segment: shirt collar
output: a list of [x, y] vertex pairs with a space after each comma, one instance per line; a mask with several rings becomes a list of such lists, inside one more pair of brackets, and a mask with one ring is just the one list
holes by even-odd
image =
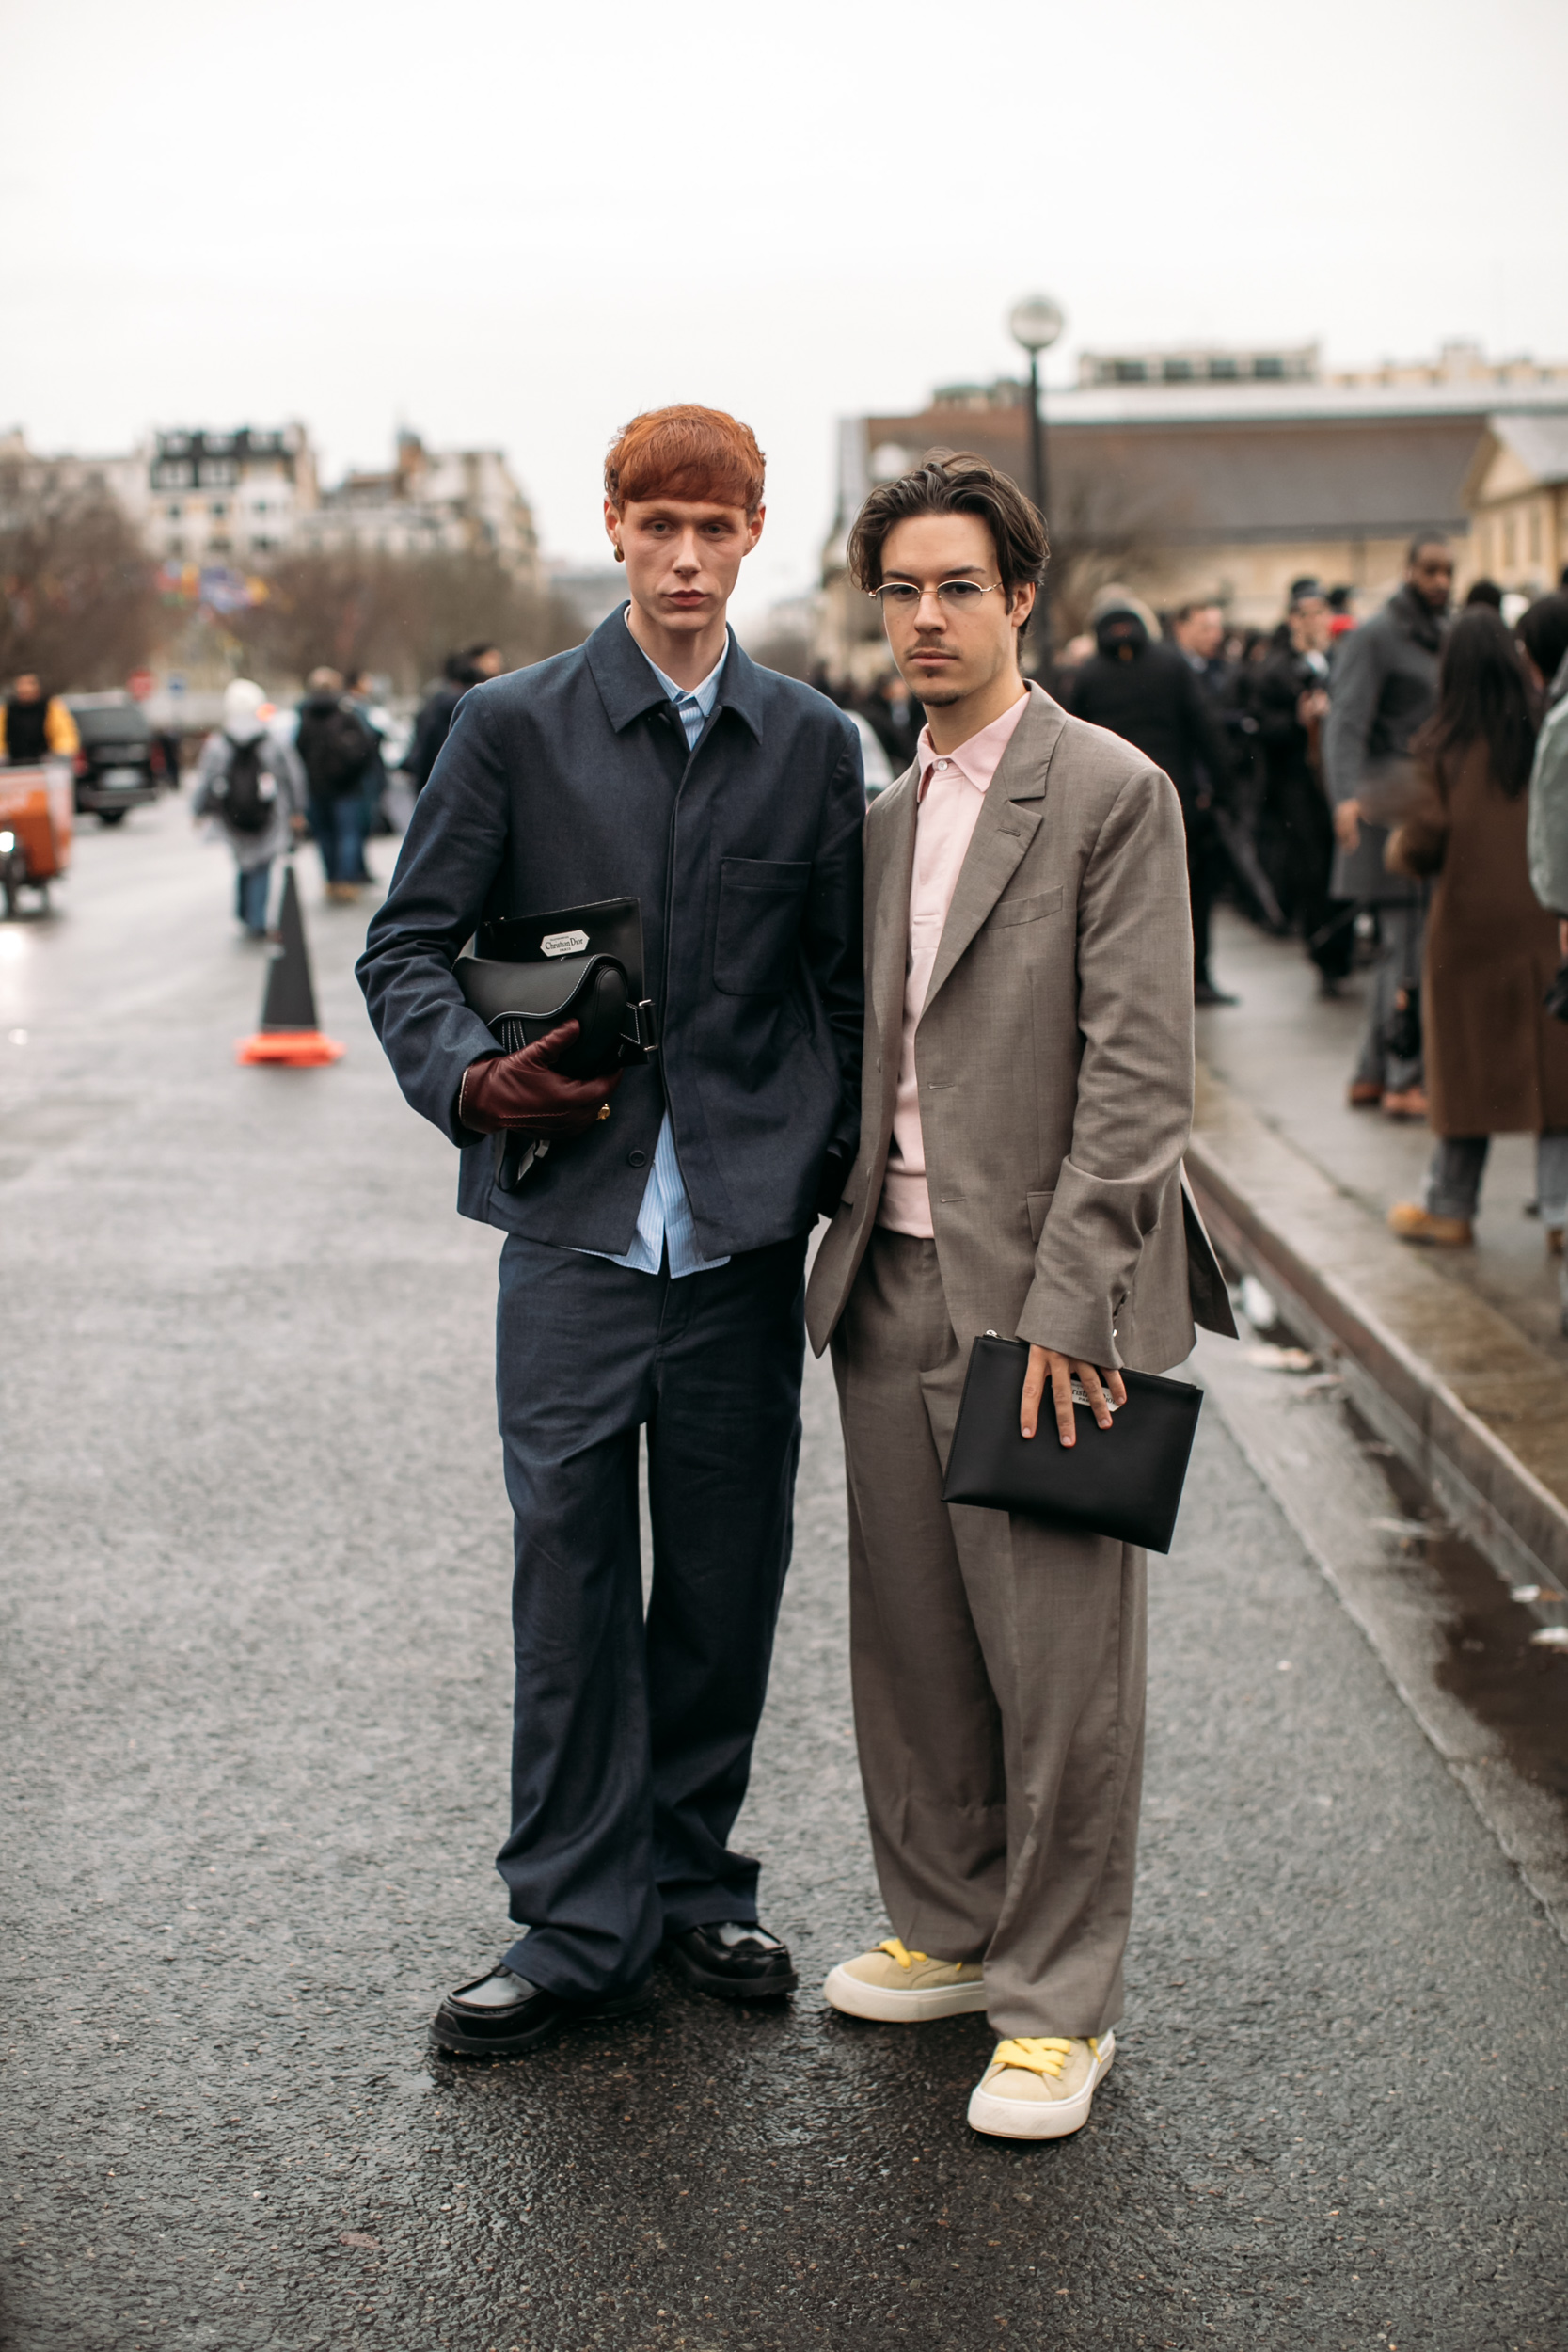
[[[729, 654], [728, 634], [716, 664], [695, 689], [683, 689], [668, 676], [641, 647], [638, 648], [662, 687], [669, 700], [677, 704], [689, 695], [695, 702], [704, 719], [709, 716], [718, 698], [720, 683]], [[629, 604], [625, 610], [627, 631], [629, 635]]]
[[[601, 622], [580, 651], [597, 689], [609, 722], [617, 734], [623, 733], [643, 712], [665, 699], [664, 689], [625, 623], [625, 603]], [[763, 699], [759, 672], [731, 631], [718, 694], [719, 703], [741, 719], [758, 741], [763, 734]]]
[[942, 766], [956, 772], [981, 793], [987, 791], [1029, 701], [1027, 688], [1003, 715], [970, 738], [954, 752], [940, 755], [932, 743], [928, 724], [923, 728], [916, 748], [919, 774], [917, 799], [924, 801], [932, 774]]

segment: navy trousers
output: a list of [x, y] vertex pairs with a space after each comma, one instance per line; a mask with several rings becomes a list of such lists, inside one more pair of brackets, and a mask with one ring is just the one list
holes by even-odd
[[[498, 1858], [515, 1920], [530, 1930], [505, 1955], [506, 1965], [562, 1997], [590, 1997], [633, 1986], [646, 1974], [663, 1936], [703, 1924], [756, 1919], [757, 1862], [726, 1844], [745, 1793], [789, 1552], [800, 1424], [805, 1236], [737, 1256], [723, 1267], [673, 1280], [511, 1235], [500, 1255], [497, 1393], [508, 1490], [516, 1521], [514, 1609], [515, 1687], [511, 1832]], [[654, 1563], [653, 1588], [644, 1618], [640, 1550], [639, 1427], [646, 1425]]]

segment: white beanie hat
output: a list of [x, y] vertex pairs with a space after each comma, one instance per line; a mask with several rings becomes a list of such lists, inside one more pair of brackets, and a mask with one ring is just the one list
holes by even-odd
[[265, 731], [263, 721], [259, 714], [266, 698], [261, 686], [248, 679], [237, 678], [230, 681], [224, 691], [224, 731], [234, 740], [243, 742], [254, 739]]

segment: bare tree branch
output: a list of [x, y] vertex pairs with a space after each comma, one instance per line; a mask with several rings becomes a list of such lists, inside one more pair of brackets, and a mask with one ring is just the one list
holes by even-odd
[[150, 658], [164, 633], [164, 616], [153, 566], [122, 511], [99, 485], [71, 489], [39, 488], [22, 467], [0, 468], [0, 678], [35, 670], [48, 692], [117, 685]]
[[342, 549], [283, 555], [265, 572], [266, 600], [230, 621], [251, 664], [276, 680], [296, 681], [324, 662], [346, 674], [362, 668], [389, 676], [400, 691], [410, 691], [436, 674], [448, 653], [481, 641], [498, 644], [511, 666], [521, 666], [580, 642], [585, 631], [576, 607], [558, 596], [532, 594], [489, 551], [407, 557], [367, 550]]

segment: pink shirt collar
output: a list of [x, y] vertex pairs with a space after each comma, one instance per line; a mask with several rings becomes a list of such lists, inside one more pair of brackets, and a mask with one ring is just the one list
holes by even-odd
[[955, 771], [982, 794], [987, 790], [1028, 703], [1027, 689], [1003, 715], [974, 735], [954, 752], [939, 754], [932, 743], [928, 725], [923, 729], [915, 746], [920, 773], [916, 799], [924, 801], [933, 771]]

